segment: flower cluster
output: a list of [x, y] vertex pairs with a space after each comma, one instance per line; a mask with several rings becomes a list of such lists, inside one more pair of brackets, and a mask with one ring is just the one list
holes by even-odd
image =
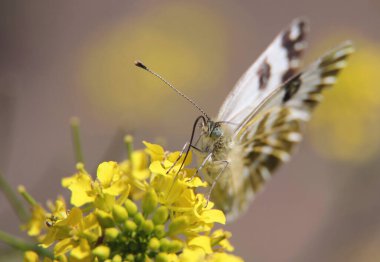
[[[77, 164], [77, 171], [73, 176], [62, 179], [62, 186], [71, 191], [70, 210], [61, 196], [53, 203], [48, 203], [46, 209], [29, 197], [32, 208], [32, 217], [23, 227], [29, 235], [35, 237], [42, 247], [53, 251], [53, 259], [45, 257], [45, 261], [188, 261], [243, 261], [230, 253], [233, 249], [228, 240], [232, 234], [221, 229], [213, 230], [214, 223], [225, 224], [225, 217], [222, 212], [213, 208], [213, 203], [206, 200], [203, 194], [196, 193], [196, 188], [208, 186], [198, 177], [194, 176], [196, 170], [180, 166], [187, 166], [191, 161], [191, 153], [186, 160], [179, 152], [168, 153], [161, 146], [144, 142], [146, 150], [130, 151], [128, 160], [120, 163], [114, 162], [103, 162], [97, 167], [96, 180], [88, 173], [82, 163]], [[26, 251], [24, 257], [26, 261], [39, 261], [39, 255], [33, 251]], [[29, 196], [23, 187], [19, 189], [25, 196]]]

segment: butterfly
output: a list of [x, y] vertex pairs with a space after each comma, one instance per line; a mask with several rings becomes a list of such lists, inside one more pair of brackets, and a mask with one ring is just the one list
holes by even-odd
[[[346, 65], [347, 57], [354, 52], [352, 43], [347, 41], [323, 56], [299, 73], [300, 58], [306, 46], [305, 38], [308, 31], [308, 23], [305, 19], [297, 18], [284, 30], [277, 36], [269, 46], [249, 68], [236, 84], [223, 103], [216, 118], [212, 119], [198, 106], [190, 99], [179, 91], [175, 90], [197, 107], [202, 113], [195, 122], [188, 149], [192, 149], [198, 156], [200, 164], [198, 170], [202, 172], [211, 185], [210, 192], [210, 198], [215, 204], [216, 208], [223, 210], [229, 223], [246, 211], [250, 203], [272, 177], [274, 171], [280, 164], [289, 160], [294, 146], [302, 140], [302, 127], [309, 119], [314, 108], [320, 103], [323, 98], [322, 92], [334, 84], [339, 73]], [[201, 130], [198, 139], [193, 143], [194, 131], [200, 123]], [[149, 71], [144, 65], [135, 64]], [[165, 79], [160, 78], [174, 89]]]

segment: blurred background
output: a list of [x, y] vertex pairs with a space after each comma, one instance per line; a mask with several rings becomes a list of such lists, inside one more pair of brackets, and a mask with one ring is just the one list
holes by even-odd
[[[87, 168], [93, 171], [102, 160], [122, 160], [124, 156], [122, 139], [126, 133], [135, 136], [135, 147], [142, 148], [141, 140], [163, 143], [169, 150], [179, 150], [188, 139], [194, 119], [199, 113], [192, 106], [147, 73], [132, 64], [138, 58], [155, 70], [196, 101], [211, 115], [215, 115], [224, 98], [240, 76], [280, 31], [295, 17], [306, 16], [311, 22], [309, 45], [304, 64], [313, 60], [345, 39], [352, 39], [358, 48], [335, 88], [326, 92], [325, 102], [318, 108], [312, 121], [307, 127], [305, 139], [290, 162], [281, 168], [266, 189], [254, 203], [247, 214], [227, 228], [233, 233], [232, 242], [236, 249], [235, 253], [250, 261], [380, 261], [380, 115], [380, 32], [380, 4], [379, 0], [258, 1], [113, 1], [18, 1], [2, 0], [0, 7], [0, 169], [12, 186], [23, 184], [41, 202], [66, 193], [60, 186], [60, 179], [74, 172], [75, 164], [70, 135], [69, 118], [77, 115], [81, 120], [81, 134]], [[4, 197], [0, 195], [0, 229], [21, 236], [16, 218]], [[1, 261], [8, 261], [11, 251], [1, 244]]]

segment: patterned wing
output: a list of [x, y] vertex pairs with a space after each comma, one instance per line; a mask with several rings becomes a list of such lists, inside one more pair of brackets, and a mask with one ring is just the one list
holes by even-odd
[[305, 39], [308, 28], [307, 23], [304, 19], [294, 19], [287, 29], [280, 33], [264, 52], [239, 80], [234, 88], [227, 97], [219, 111], [216, 121], [227, 121], [237, 123], [241, 123], [252, 111], [255, 108], [270, 94], [283, 83], [298, 72], [299, 60], [306, 45]]
[[226, 212], [228, 222], [232, 221], [247, 209], [249, 203], [255, 195], [271, 177], [274, 170], [283, 162], [287, 161], [294, 146], [302, 140], [301, 130], [304, 122], [309, 120], [312, 110], [322, 100], [322, 91], [333, 85], [339, 72], [345, 67], [347, 58], [353, 51], [352, 44], [347, 42], [324, 56], [310, 66], [302, 73], [295, 76], [270, 94], [241, 124], [233, 135], [231, 146], [228, 150], [228, 157], [231, 161], [224, 180], [220, 180], [212, 193], [216, 206]]
[[[243, 157], [243, 169], [239, 177], [240, 178], [241, 190], [236, 190], [237, 195], [232, 206], [222, 208], [235, 212], [228, 214], [229, 217], [235, 217], [248, 206], [248, 200], [242, 196], [250, 195], [247, 191], [251, 191], [252, 196], [261, 189], [264, 184], [270, 179], [274, 170], [283, 162], [289, 160], [291, 151], [296, 144], [300, 142], [302, 137], [301, 132], [302, 124], [309, 120], [312, 110], [322, 99], [322, 91], [335, 83], [336, 77], [341, 70], [346, 64], [346, 59], [353, 51], [352, 43], [346, 43], [335, 50], [329, 53], [313, 64], [308, 69], [292, 78], [272, 94], [250, 116], [238, 129], [233, 139], [235, 147], [239, 148], [240, 156]], [[245, 184], [251, 184], [248, 189]]]

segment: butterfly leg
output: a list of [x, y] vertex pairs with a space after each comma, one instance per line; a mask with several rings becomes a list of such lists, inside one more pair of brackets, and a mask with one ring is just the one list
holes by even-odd
[[201, 164], [197, 169], [196, 172], [187, 180], [190, 182], [197, 176], [201, 169], [203, 169], [203, 168], [206, 164], [211, 158], [212, 157], [212, 153], [209, 153], [205, 158]]
[[[181, 165], [174, 178], [170, 188], [169, 190], [169, 194], [170, 193], [174, 185], [174, 184], [178, 177], [178, 175], [184, 164], [186, 160], [186, 158], [189, 152], [190, 148], [192, 148], [198, 151], [199, 152], [204, 153], [203, 151], [196, 147], [190, 144], [192, 143], [188, 142], [184, 145], [184, 146], [180, 154], [176, 160], [166, 173], [167, 174], [171, 171], [181, 158], [182, 156], [185, 152], [186, 151], [185, 157]], [[194, 176], [198, 173], [198, 169], [197, 172], [190, 178], [190, 182], [192, 180]], [[187, 151], [186, 149], [187, 147]]]
[[181, 158], [185, 152], [187, 147], [193, 148], [195, 150], [199, 152], [203, 152], [201, 150], [194, 146], [189, 143], [191, 142], [186, 142], [181, 151], [179, 155], [173, 164], [168, 170], [166, 173], [167, 174], [169, 174]]
[[206, 199], [207, 199], [206, 206], [206, 208], [210, 199], [211, 194], [214, 188], [220, 177], [224, 172], [228, 166], [229, 165], [229, 161], [225, 160], [218, 160], [220, 161], [215, 161], [214, 164], [222, 164], [224, 165], [220, 170], [218, 174], [213, 181], [210, 188]]
[[186, 150], [186, 149], [189, 145], [191, 143], [187, 142], [186, 142], [182, 149], [182, 150], [179, 155], [178, 157], [173, 164], [168, 170], [166, 173], [167, 174], [171, 172], [171, 171], [177, 163], [181, 158], [183, 154]]

